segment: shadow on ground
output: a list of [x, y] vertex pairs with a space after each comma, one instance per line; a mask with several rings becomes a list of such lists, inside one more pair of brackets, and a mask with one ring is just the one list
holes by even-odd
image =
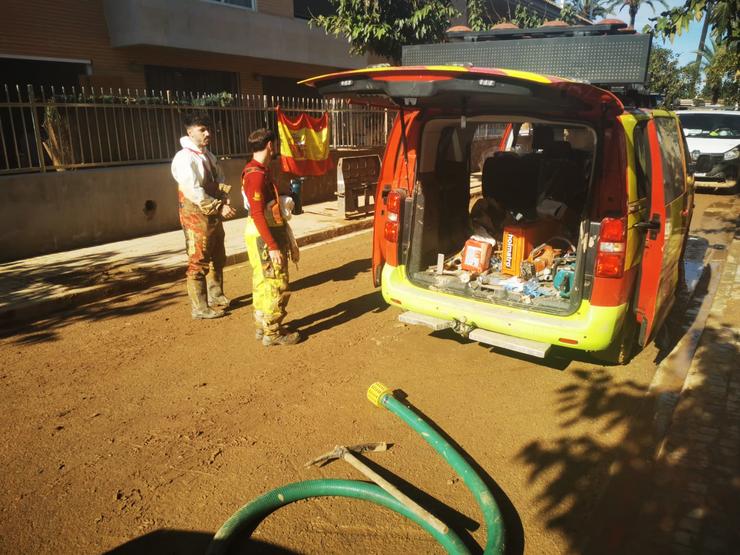
[[[160, 529], [129, 541], [105, 553], [105, 555], [203, 555], [208, 548], [212, 539], [212, 535], [204, 532], [199, 532], [180, 530]], [[248, 540], [234, 545], [228, 552], [231, 555], [238, 555], [250, 553], [271, 554], [292, 554], [296, 552], [281, 546], [257, 540]]]
[[[500, 510], [502, 518], [502, 525], [506, 535], [506, 548], [505, 553], [509, 555], [521, 555], [524, 551], [524, 531], [521, 519], [518, 512], [506, 493], [488, 473], [457, 442], [421, 410], [416, 407], [409, 401], [406, 393], [401, 390], [397, 390], [394, 395], [407, 405], [446, 440], [467, 462], [490, 490]], [[475, 530], [484, 523], [477, 522], [418, 490], [412, 486], [412, 495], [419, 495], [418, 499], [428, 497], [429, 505], [423, 504], [435, 510], [431, 511], [458, 533], [472, 553], [483, 553], [483, 548], [479, 546], [468, 532]], [[471, 505], [466, 512], [480, 519], [482, 516], [477, 506]], [[387, 478], [408, 493], [404, 486], [406, 483], [399, 485], [397, 476], [392, 479]]]
[[158, 295], [152, 295], [145, 299], [140, 299], [135, 303], [130, 302], [132, 298], [141, 292], [138, 290], [120, 294], [74, 308], [58, 311], [33, 320], [17, 324], [4, 323], [0, 325], [0, 339], [12, 338], [13, 343], [23, 345], [57, 340], [60, 332], [63, 328], [77, 322], [88, 321], [100, 321], [139, 314], [151, 313], [170, 305], [184, 302], [181, 297], [185, 293], [180, 291], [163, 291]]
[[[39, 302], [62, 286], [89, 287], [109, 284], [113, 286], [112, 292], [97, 294], [98, 299], [88, 302], [80, 295], [71, 296], [54, 306], [55, 311], [38, 316], [24, 314], [21, 306], [16, 310], [7, 311], [0, 323], [0, 338], [12, 338], [15, 344], [28, 344], [56, 340], [61, 329], [78, 321], [97, 321], [152, 312], [173, 304], [183, 302], [184, 291], [166, 291], [131, 305], [130, 300], [144, 290], [164, 283], [163, 289], [184, 276], [184, 267], [165, 272], [127, 271], [124, 263], [112, 265], [108, 261], [115, 253], [107, 252], [93, 254], [83, 259], [40, 268], [21, 261], [5, 265], [0, 280], [5, 280], [6, 289], [13, 290], [9, 282], [16, 283], [18, 288], [32, 282], [36, 286], [17, 301], [23, 303]], [[305, 333], [312, 334], [351, 320], [368, 311], [381, 309], [380, 296], [374, 293], [360, 298], [347, 301], [300, 320], [296, 327], [309, 326]], [[371, 264], [369, 259], [358, 259], [338, 267], [301, 278], [291, 284], [291, 291], [301, 291], [332, 281], [350, 281], [361, 273], [368, 272]], [[231, 312], [251, 305], [253, 295], [247, 294], [232, 300]], [[164, 252], [136, 259], [136, 266], [145, 265], [172, 253]], [[15, 279], [12, 274], [23, 276]]]
[[297, 280], [291, 284], [291, 291], [295, 292], [317, 286], [330, 281], [340, 282], [353, 280], [359, 274], [364, 273], [369, 271], [371, 267], [371, 259], [363, 258], [346, 263], [340, 266], [304, 277]]
[[370, 312], [381, 312], [389, 308], [378, 292], [372, 292], [352, 299], [341, 302], [333, 306], [306, 316], [287, 322], [291, 329], [297, 329], [305, 336], [311, 337], [321, 332], [335, 328]]
[[[166, 251], [136, 258], [134, 265], [131, 261], [109, 262], [118, 253], [110, 252], [95, 253], [75, 260], [40, 266], [24, 261], [3, 264], [0, 279], [0, 289], [10, 292], [0, 305], [3, 315], [0, 321], [0, 338], [14, 337], [16, 343], [25, 344], [56, 340], [60, 329], [74, 322], [103, 320], [128, 315], [151, 312], [173, 303], [179, 292], [164, 293], [156, 298], [150, 298], [135, 305], [125, 304], [134, 296], [144, 289], [168, 281], [172, 281], [184, 274], [184, 270], [161, 272], [145, 266], [173, 253]], [[78, 290], [67, 296], [52, 298], [71, 286]], [[105, 288], [105, 292], [94, 292], [95, 287]]]
[[[740, 515], [740, 487], [736, 483], [738, 464], [734, 461], [725, 476], [706, 476], [710, 458], [720, 458], [724, 426], [734, 425], [720, 406], [716, 414], [708, 414], [706, 397], [717, 396], [716, 388], [727, 388], [740, 353], [736, 336], [728, 335], [727, 329], [706, 328], [701, 342], [712, 347], [697, 354], [695, 371], [702, 377], [701, 385], [688, 396], [682, 396], [673, 419], [678, 413], [690, 427], [686, 436], [679, 436], [667, 450], [667, 456], [655, 457], [660, 441], [653, 419], [655, 406], [659, 401], [636, 383], [619, 375], [620, 368], [572, 371], [581, 383], [564, 387], [559, 390], [562, 436], [531, 442], [520, 451], [517, 460], [528, 468], [530, 483], [534, 484], [542, 473], [551, 476], [537, 498], [539, 513], [552, 531], [564, 535], [570, 543], [570, 552], [601, 554], [634, 553], [675, 553], [677, 536], [690, 511], [701, 510], [704, 525], [721, 530], [722, 544], [727, 547], [740, 540], [736, 522]], [[718, 483], [718, 490], [725, 494], [715, 499], [702, 483], [695, 490], [707, 494], [696, 497], [694, 505], [685, 506], [675, 500], [687, 491], [686, 485], [710, 478]], [[575, 436], [566, 430], [583, 419], [603, 421], [599, 434]], [[619, 424], [628, 426], [628, 433], [613, 446], [606, 446], [599, 438], [615, 433]], [[714, 426], [718, 432], [706, 441], [697, 443], [691, 438]], [[706, 553], [703, 545], [688, 546], [687, 553]], [[594, 490], [602, 492], [595, 503]], [[677, 437], [672, 428], [670, 437]]]

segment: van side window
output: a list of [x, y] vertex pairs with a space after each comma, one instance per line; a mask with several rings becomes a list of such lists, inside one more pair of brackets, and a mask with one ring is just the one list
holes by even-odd
[[638, 123], [634, 130], [635, 166], [636, 174], [637, 198], [642, 199], [647, 197], [650, 191], [651, 175], [651, 160], [649, 143], [647, 135], [647, 121]]
[[684, 168], [682, 159], [680, 142], [681, 140], [676, 122], [672, 118], [662, 117], [656, 117], [655, 121], [659, 143], [661, 148], [662, 168], [663, 166], [665, 200], [666, 204], [671, 202], [683, 194], [685, 190]]

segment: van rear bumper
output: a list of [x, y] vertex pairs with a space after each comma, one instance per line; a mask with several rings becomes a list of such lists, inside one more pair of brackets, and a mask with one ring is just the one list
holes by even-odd
[[475, 327], [511, 336], [588, 351], [599, 351], [607, 348], [621, 329], [628, 304], [611, 307], [592, 306], [584, 299], [577, 311], [567, 316], [558, 316], [498, 305], [419, 287], [408, 281], [404, 266], [393, 267], [385, 264], [382, 274], [382, 294], [388, 304], [412, 311], [443, 319], [464, 321]]

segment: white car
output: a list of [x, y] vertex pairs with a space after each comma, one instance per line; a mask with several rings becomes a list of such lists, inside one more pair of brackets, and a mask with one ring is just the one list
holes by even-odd
[[692, 110], [676, 113], [682, 125], [691, 157], [695, 165], [694, 181], [697, 187], [729, 188], [736, 187], [740, 164], [740, 112], [724, 110]]

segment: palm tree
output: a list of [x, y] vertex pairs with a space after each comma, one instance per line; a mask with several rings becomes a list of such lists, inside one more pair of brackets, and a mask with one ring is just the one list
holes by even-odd
[[712, 75], [710, 70], [715, 64], [715, 62], [720, 62], [720, 58], [725, 55], [726, 46], [720, 43], [718, 44], [713, 38], [708, 43], [703, 46], [701, 50], [696, 51], [697, 57], [700, 61], [697, 75], [704, 71], [706, 76], [705, 93], [708, 90], [711, 95], [711, 100], [712, 104], [716, 104], [720, 97], [722, 86], [722, 80], [721, 75]]
[[609, 12], [607, 8], [605, 0], [571, 0], [570, 3], [578, 14], [579, 15], [590, 20], [592, 20], [606, 16]]
[[700, 50], [694, 51], [697, 55], [697, 59], [700, 63], [700, 70], [705, 70], [712, 64], [722, 45], [718, 45], [714, 39], [710, 39], [710, 41], [702, 46]]
[[[609, 12], [614, 13], [615, 8], [619, 7], [618, 11], [619, 11], [626, 6], [629, 8], [630, 21], [629, 26], [634, 28], [636, 16], [639, 10], [642, 5], [648, 5], [655, 13], [654, 0], [612, 0], [606, 5]], [[669, 7], [666, 0], [656, 0], [666, 9]]]
[[[698, 47], [696, 61], [696, 71], [691, 85], [693, 90], [698, 82], [699, 80], [701, 69], [701, 63], [703, 55], [704, 55], [705, 43], [708, 31], [711, 15], [712, 1], [706, 3], [706, 11], [704, 14], [704, 20], [700, 38]], [[714, 51], [713, 47], [712, 51]]]

